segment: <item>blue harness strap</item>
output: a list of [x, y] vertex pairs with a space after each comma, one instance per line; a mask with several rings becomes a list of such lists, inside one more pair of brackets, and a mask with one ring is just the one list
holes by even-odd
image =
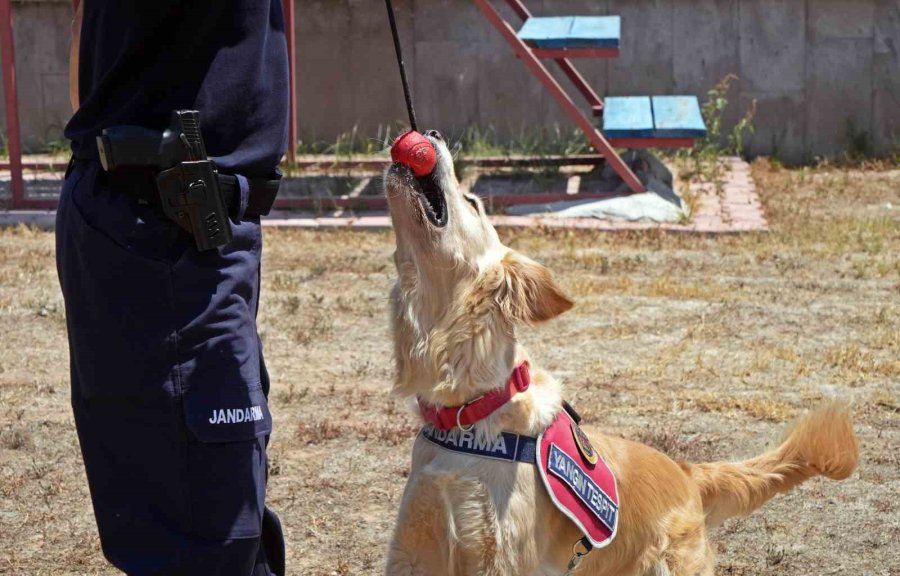
[[479, 437], [474, 430], [467, 431], [457, 428], [445, 431], [435, 429], [431, 426], [426, 426], [420, 432], [421, 436], [430, 442], [444, 449], [469, 455], [506, 461], [536, 464], [537, 446], [538, 439], [531, 437], [502, 431], [497, 437]]

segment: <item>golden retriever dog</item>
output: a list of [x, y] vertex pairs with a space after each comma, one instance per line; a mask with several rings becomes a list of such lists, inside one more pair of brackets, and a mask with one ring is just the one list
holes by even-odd
[[[459, 407], [495, 389], [503, 388], [514, 369], [527, 360], [531, 367], [531, 386], [473, 426], [478, 439], [494, 438], [502, 431], [536, 437], [554, 421], [565, 397], [561, 385], [538, 366], [518, 341], [517, 328], [550, 320], [574, 306], [546, 267], [503, 245], [485, 214], [481, 200], [459, 190], [449, 149], [435, 130], [425, 133], [437, 150], [438, 161], [433, 175], [418, 180], [407, 167], [395, 164], [385, 173], [385, 188], [396, 237], [395, 263], [399, 277], [391, 293], [391, 315], [396, 361], [395, 392], [430, 406]], [[777, 447], [744, 462], [678, 463], [646, 445], [588, 430], [590, 442], [615, 475], [620, 499], [618, 530], [610, 545], [593, 550], [571, 574], [599, 576], [711, 576], [714, 572], [714, 555], [708, 531], [731, 517], [749, 514], [770, 499], [817, 475], [839, 480], [847, 478], [857, 467], [858, 447], [847, 408], [832, 401], [796, 422]], [[499, 461], [446, 450], [418, 435], [413, 448], [411, 468], [386, 561], [387, 576], [558, 576], [566, 573], [582, 531], [554, 506], [534, 464]]]

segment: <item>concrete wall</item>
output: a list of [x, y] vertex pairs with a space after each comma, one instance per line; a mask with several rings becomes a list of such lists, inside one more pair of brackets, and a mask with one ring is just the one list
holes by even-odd
[[[71, 20], [71, 1], [60, 0], [50, 1], [13, 1], [14, 42], [19, 112], [23, 144], [26, 150], [34, 150], [47, 143], [62, 140], [62, 132], [71, 112], [68, 93], [68, 67], [69, 27]], [[0, 82], [0, 138], [6, 139], [5, 129], [6, 125], [2, 82]]]
[[[609, 61], [578, 61], [579, 68], [601, 95], [689, 93], [705, 98], [707, 90], [729, 72], [740, 76], [729, 95], [731, 103], [727, 118], [731, 124], [756, 100], [757, 108], [756, 134], [747, 143], [752, 154], [775, 154], [788, 161], [798, 162], [838, 154], [848, 147], [848, 129], [865, 134], [876, 153], [890, 153], [900, 147], [900, 0], [529, 0], [535, 14], [620, 14], [623, 19], [622, 57]], [[437, 128], [452, 138], [469, 126], [494, 126], [503, 136], [557, 124], [569, 127], [568, 119], [469, 0], [394, 0], [421, 125]], [[405, 110], [383, 3], [377, 0], [297, 0], [298, 88], [301, 139], [330, 141], [357, 126], [362, 137], [375, 137], [379, 126], [403, 121]], [[31, 148], [59, 137], [67, 115], [66, 41], [70, 2], [66, 0], [15, 2], [15, 31], [21, 111], [25, 144]], [[508, 19], [517, 22], [501, 0], [494, 1]]]

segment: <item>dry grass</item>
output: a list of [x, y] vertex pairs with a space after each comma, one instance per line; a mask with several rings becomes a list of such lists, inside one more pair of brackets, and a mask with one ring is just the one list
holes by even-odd
[[[900, 365], [900, 171], [823, 168], [790, 171], [759, 161], [753, 168], [773, 230], [769, 233], [717, 238], [649, 232], [613, 234], [539, 230], [504, 230], [507, 243], [550, 265], [577, 300], [576, 309], [551, 324], [522, 335], [537, 360], [565, 380], [569, 396], [590, 425], [652, 444], [679, 459], [730, 459], [755, 454], [779, 436], [783, 424], [828, 395], [852, 400], [863, 452], [860, 472], [842, 484], [816, 480], [747, 519], [732, 521], [716, 534], [720, 575], [898, 575], [900, 508]], [[273, 383], [271, 403], [277, 426], [271, 445], [270, 503], [281, 514], [287, 533], [291, 575], [377, 575], [407, 473], [415, 420], [402, 402], [389, 396], [391, 347], [386, 318], [387, 294], [393, 277], [391, 233], [266, 231], [263, 298], [259, 322]], [[47, 575], [110, 574], [102, 560], [68, 403], [64, 312], [55, 277], [52, 233], [17, 227], [0, 234], [0, 573]], [[335, 550], [335, 543], [354, 542], [350, 551]]]
[[782, 422], [795, 416], [798, 410], [790, 404], [767, 397], [745, 397], [741, 398], [708, 392], [703, 392], [689, 395], [685, 401], [686, 407], [695, 409], [702, 412], [721, 413], [727, 413], [735, 411], [740, 411], [756, 419], [777, 422]]

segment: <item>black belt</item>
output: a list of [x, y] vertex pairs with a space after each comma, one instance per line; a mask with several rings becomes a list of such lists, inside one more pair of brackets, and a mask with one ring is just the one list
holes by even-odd
[[[280, 187], [281, 179], [272, 180], [259, 178], [248, 178], [249, 190], [247, 205], [244, 214], [251, 217], [268, 215], [273, 205]], [[218, 174], [219, 190], [229, 211], [235, 211], [239, 209], [240, 201], [240, 187], [236, 176], [225, 174]]]
[[[110, 186], [116, 190], [127, 191], [135, 196], [144, 203], [156, 206], [161, 203], [155, 179], [157, 171], [152, 169], [140, 167], [133, 168], [129, 167], [107, 172], [100, 172]], [[268, 215], [274, 203], [281, 183], [281, 179], [247, 178], [249, 190], [244, 216], [255, 217]], [[220, 194], [231, 215], [238, 215], [241, 198], [238, 179], [236, 175], [218, 173], [217, 177]], [[73, 161], [100, 161], [95, 157], [77, 158], [73, 156]]]

